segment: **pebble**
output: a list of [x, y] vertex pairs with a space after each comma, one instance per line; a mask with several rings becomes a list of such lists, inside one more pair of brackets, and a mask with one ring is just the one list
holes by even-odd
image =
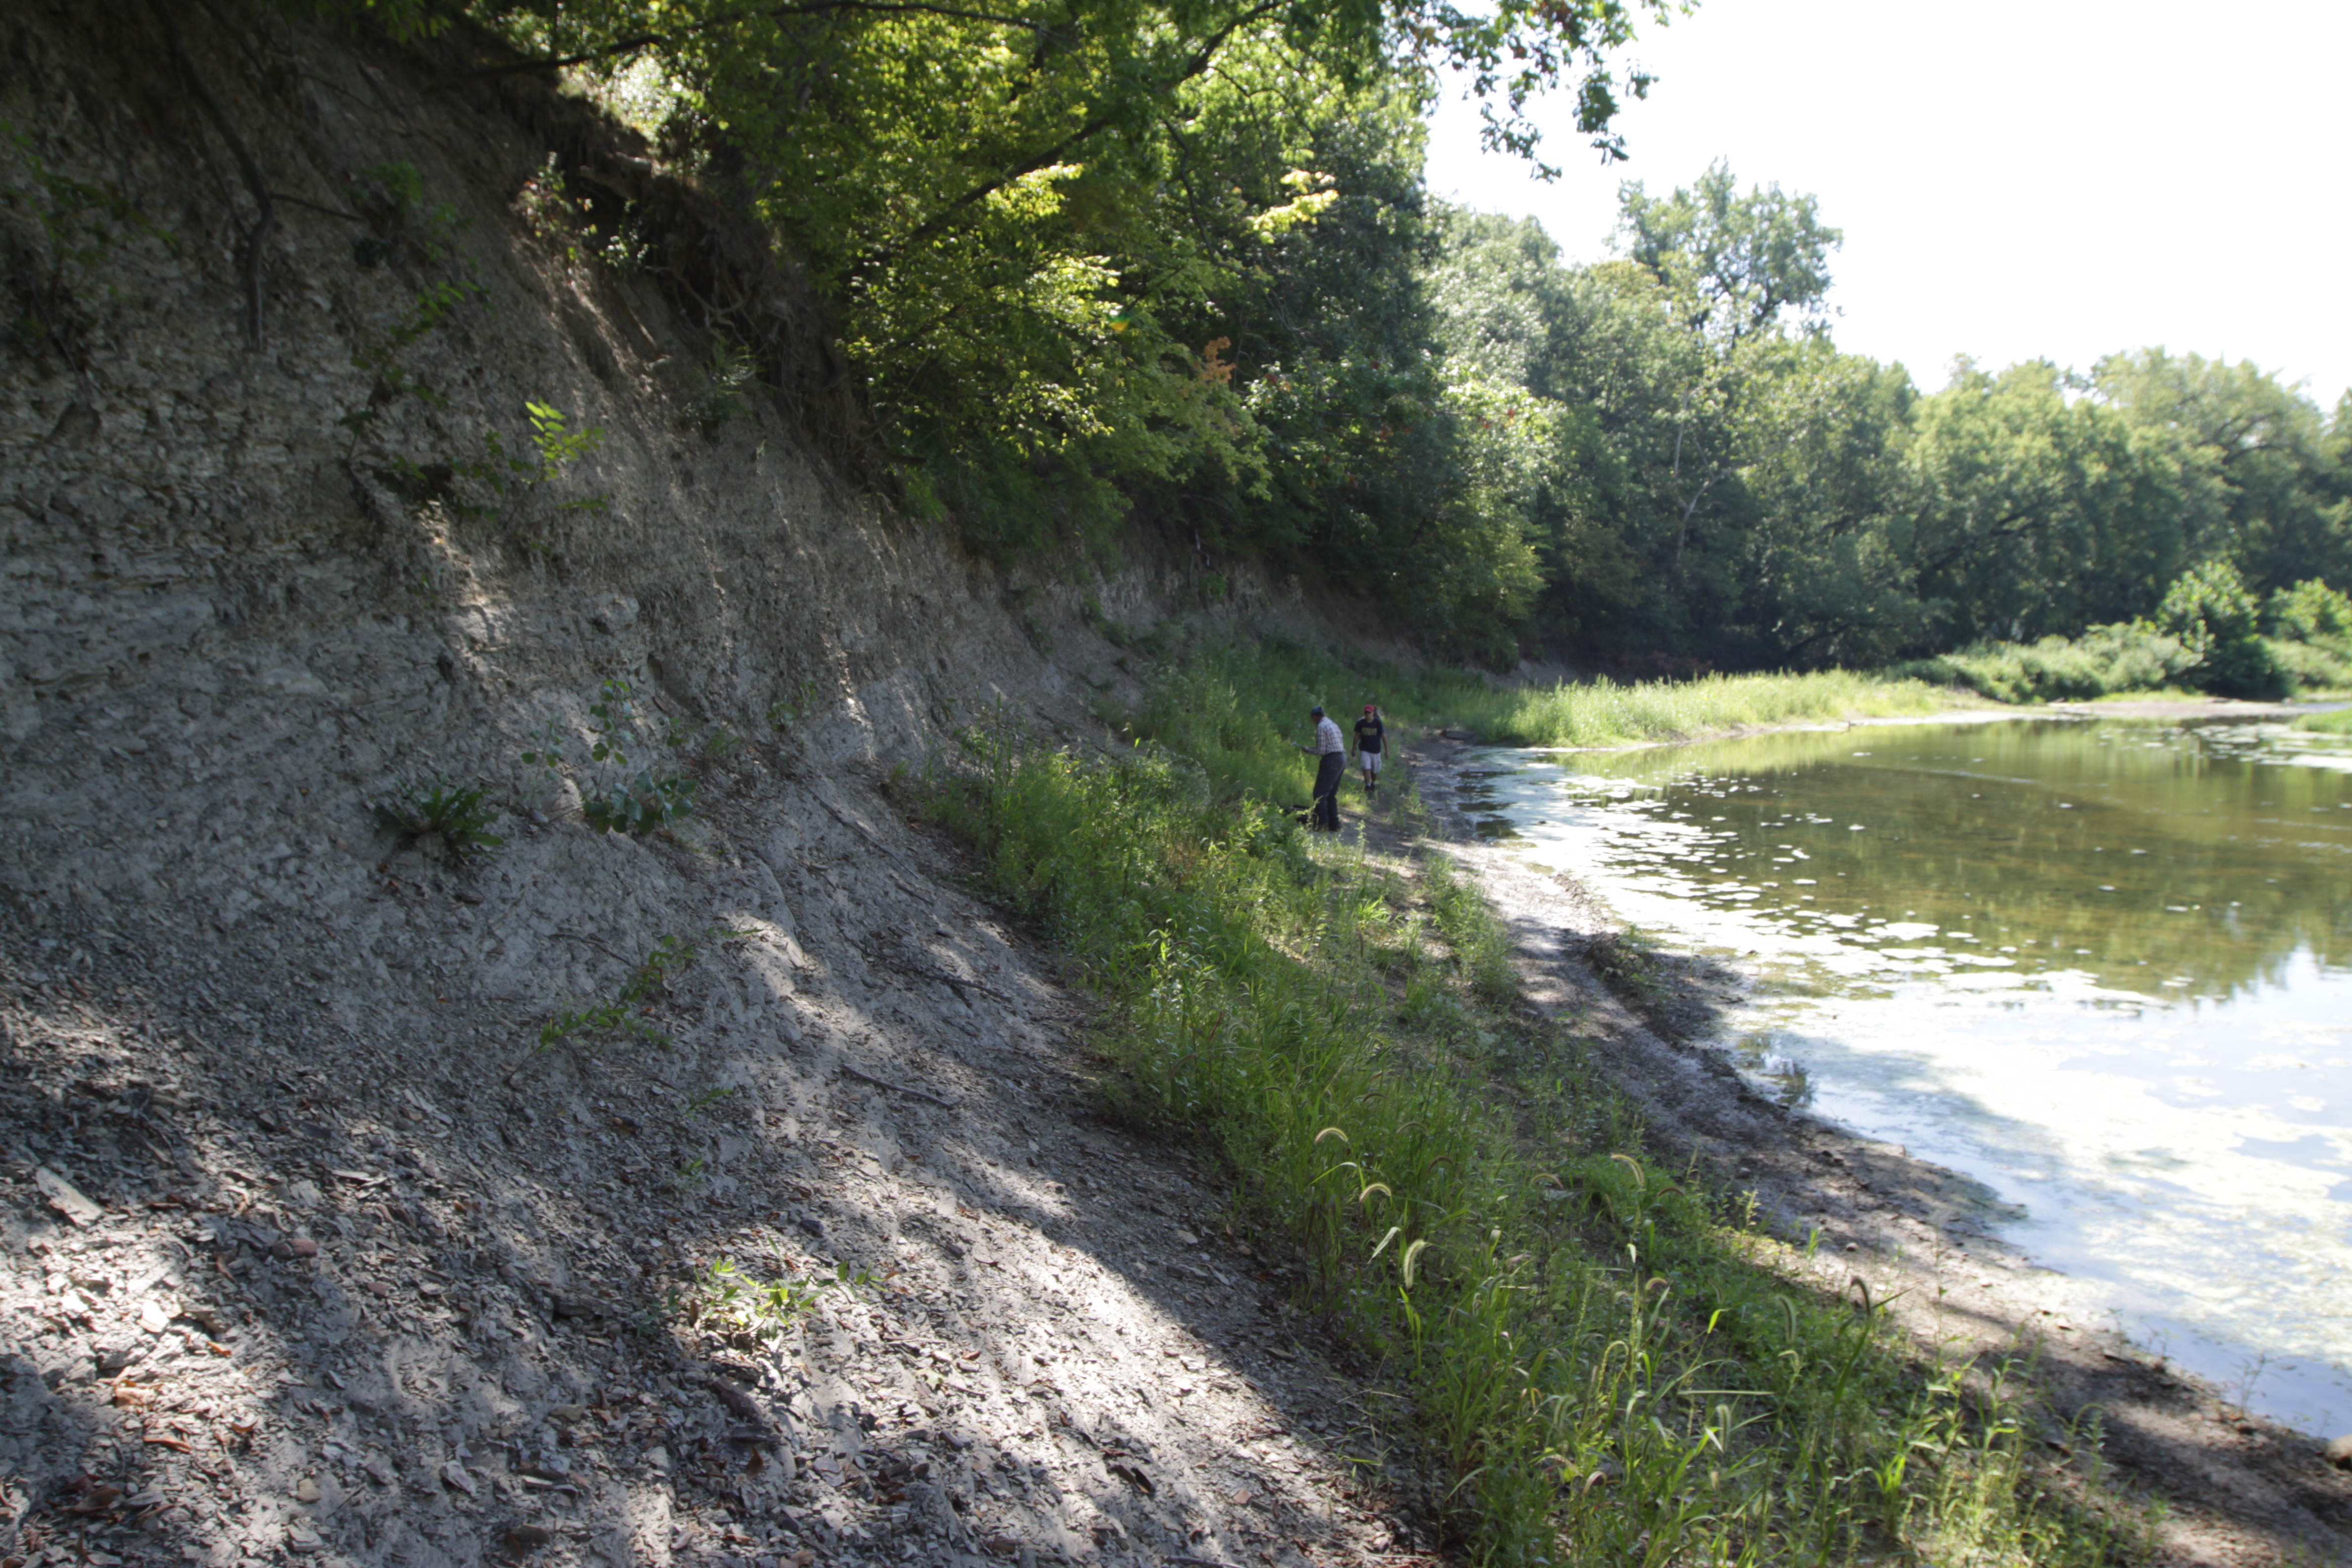
[[314, 1478], [304, 1477], [296, 1485], [293, 1490], [294, 1500], [303, 1504], [315, 1504], [321, 1499], [321, 1489]]
[[2326, 1456], [2329, 1463], [2339, 1469], [2352, 1470], [2352, 1433], [2334, 1437], [2326, 1446]]

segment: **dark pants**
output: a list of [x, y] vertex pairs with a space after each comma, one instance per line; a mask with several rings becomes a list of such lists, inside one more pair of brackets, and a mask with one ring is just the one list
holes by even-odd
[[1314, 786], [1313, 826], [1321, 829], [1337, 832], [1339, 826], [1337, 795], [1345, 773], [1346, 758], [1343, 752], [1327, 752], [1320, 754], [1318, 775]]

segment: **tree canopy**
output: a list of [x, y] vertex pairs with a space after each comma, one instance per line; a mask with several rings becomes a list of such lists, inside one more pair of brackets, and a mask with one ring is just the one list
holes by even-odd
[[2113, 356], [2082, 375], [2046, 363], [1957, 368], [1947, 386], [1923, 395], [1905, 370], [1838, 350], [1827, 300], [1841, 236], [1809, 195], [1740, 183], [1727, 162], [1668, 193], [1625, 183], [1614, 257], [1572, 265], [1535, 225], [1445, 209], [1425, 189], [1422, 120], [1442, 81], [1458, 83], [1483, 104], [1487, 143], [1537, 163], [1549, 155], [1528, 112], [1538, 93], [1569, 94], [1579, 132], [1604, 161], [1622, 155], [1615, 112], [1650, 83], [1615, 62], [1634, 29], [1681, 8], [1664, 0], [279, 0], [419, 37], [468, 23], [478, 72], [561, 71], [592, 92], [648, 74], [660, 84], [660, 156], [735, 204], [820, 293], [899, 499], [1001, 559], [1104, 543], [1132, 521], [1180, 531], [1211, 554], [1267, 556], [1373, 596], [1432, 647], [1507, 664], [1531, 647], [1654, 669], [1880, 660], [2155, 615], [2182, 575], [2225, 562], [2257, 605], [2301, 582], [2352, 581], [2352, 394], [2332, 414], [2254, 368], [2150, 350]]

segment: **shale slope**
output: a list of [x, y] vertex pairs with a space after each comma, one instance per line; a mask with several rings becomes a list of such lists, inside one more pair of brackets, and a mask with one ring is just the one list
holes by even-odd
[[[821, 321], [792, 281], [588, 109], [518, 82], [454, 83], [426, 60], [234, 10], [28, 2], [0, 23], [7, 274], [17, 326], [0, 359], [0, 1558], [44, 1563], [824, 1562], [1409, 1560], [1335, 1456], [1356, 1413], [1289, 1324], [1278, 1280], [1213, 1232], [1215, 1201], [1182, 1163], [1087, 1119], [1065, 994], [1038, 951], [961, 892], [955, 852], [908, 826], [891, 782], [989, 707], [1086, 739], [1094, 693], [1132, 689], [1100, 627], [1207, 614], [1191, 560], [1074, 584], [1016, 582], [863, 498]], [[635, 800], [695, 805], [664, 832], [595, 832], [583, 812], [645, 773]], [[434, 784], [482, 792], [479, 821], [419, 834], [390, 826]], [[1214, 616], [1244, 627], [1298, 606], [1233, 573]], [[592, 210], [634, 214], [630, 251], [590, 250]], [[730, 343], [758, 351], [765, 384], [730, 376]]]

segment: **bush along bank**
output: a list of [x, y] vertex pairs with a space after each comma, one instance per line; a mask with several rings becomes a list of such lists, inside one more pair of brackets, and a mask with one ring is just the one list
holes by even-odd
[[2279, 591], [2261, 605], [2229, 563], [2215, 561], [2185, 574], [2172, 585], [2156, 616], [2146, 620], [2094, 626], [2074, 637], [2049, 637], [2033, 643], [1989, 642], [1892, 668], [1888, 676], [1962, 686], [2005, 703], [2082, 700], [2131, 692], [2186, 689], [2228, 698], [2271, 700], [2303, 691], [2352, 689], [2352, 600], [2323, 581], [2310, 580]]
[[[976, 727], [930, 794], [933, 816], [976, 847], [995, 895], [1048, 929], [1107, 1005], [1104, 1091], [1121, 1114], [1201, 1147], [1230, 1173], [1236, 1221], [1295, 1258], [1312, 1302], [1369, 1361], [1399, 1449], [1392, 1469], [1472, 1563], [1763, 1564], [1867, 1560], [2091, 1564], [2128, 1555], [2102, 1516], [2098, 1478], [2038, 1468], [2008, 1378], [1918, 1363], [1865, 1294], [1832, 1297], [1796, 1279], [1793, 1253], [1749, 1227], [1741, 1201], [1656, 1162], [1627, 1102], [1592, 1078], [1575, 1026], [1521, 1010], [1505, 933], [1473, 889], [1432, 849], [1384, 856], [1303, 833], [1275, 798], [1296, 766], [1274, 728], [1214, 667], [1193, 666], [1165, 679], [1139, 711], [1132, 753], [1106, 761], [1048, 749], [1007, 722]], [[1402, 790], [1390, 826], [1412, 827], [1419, 803]]]

